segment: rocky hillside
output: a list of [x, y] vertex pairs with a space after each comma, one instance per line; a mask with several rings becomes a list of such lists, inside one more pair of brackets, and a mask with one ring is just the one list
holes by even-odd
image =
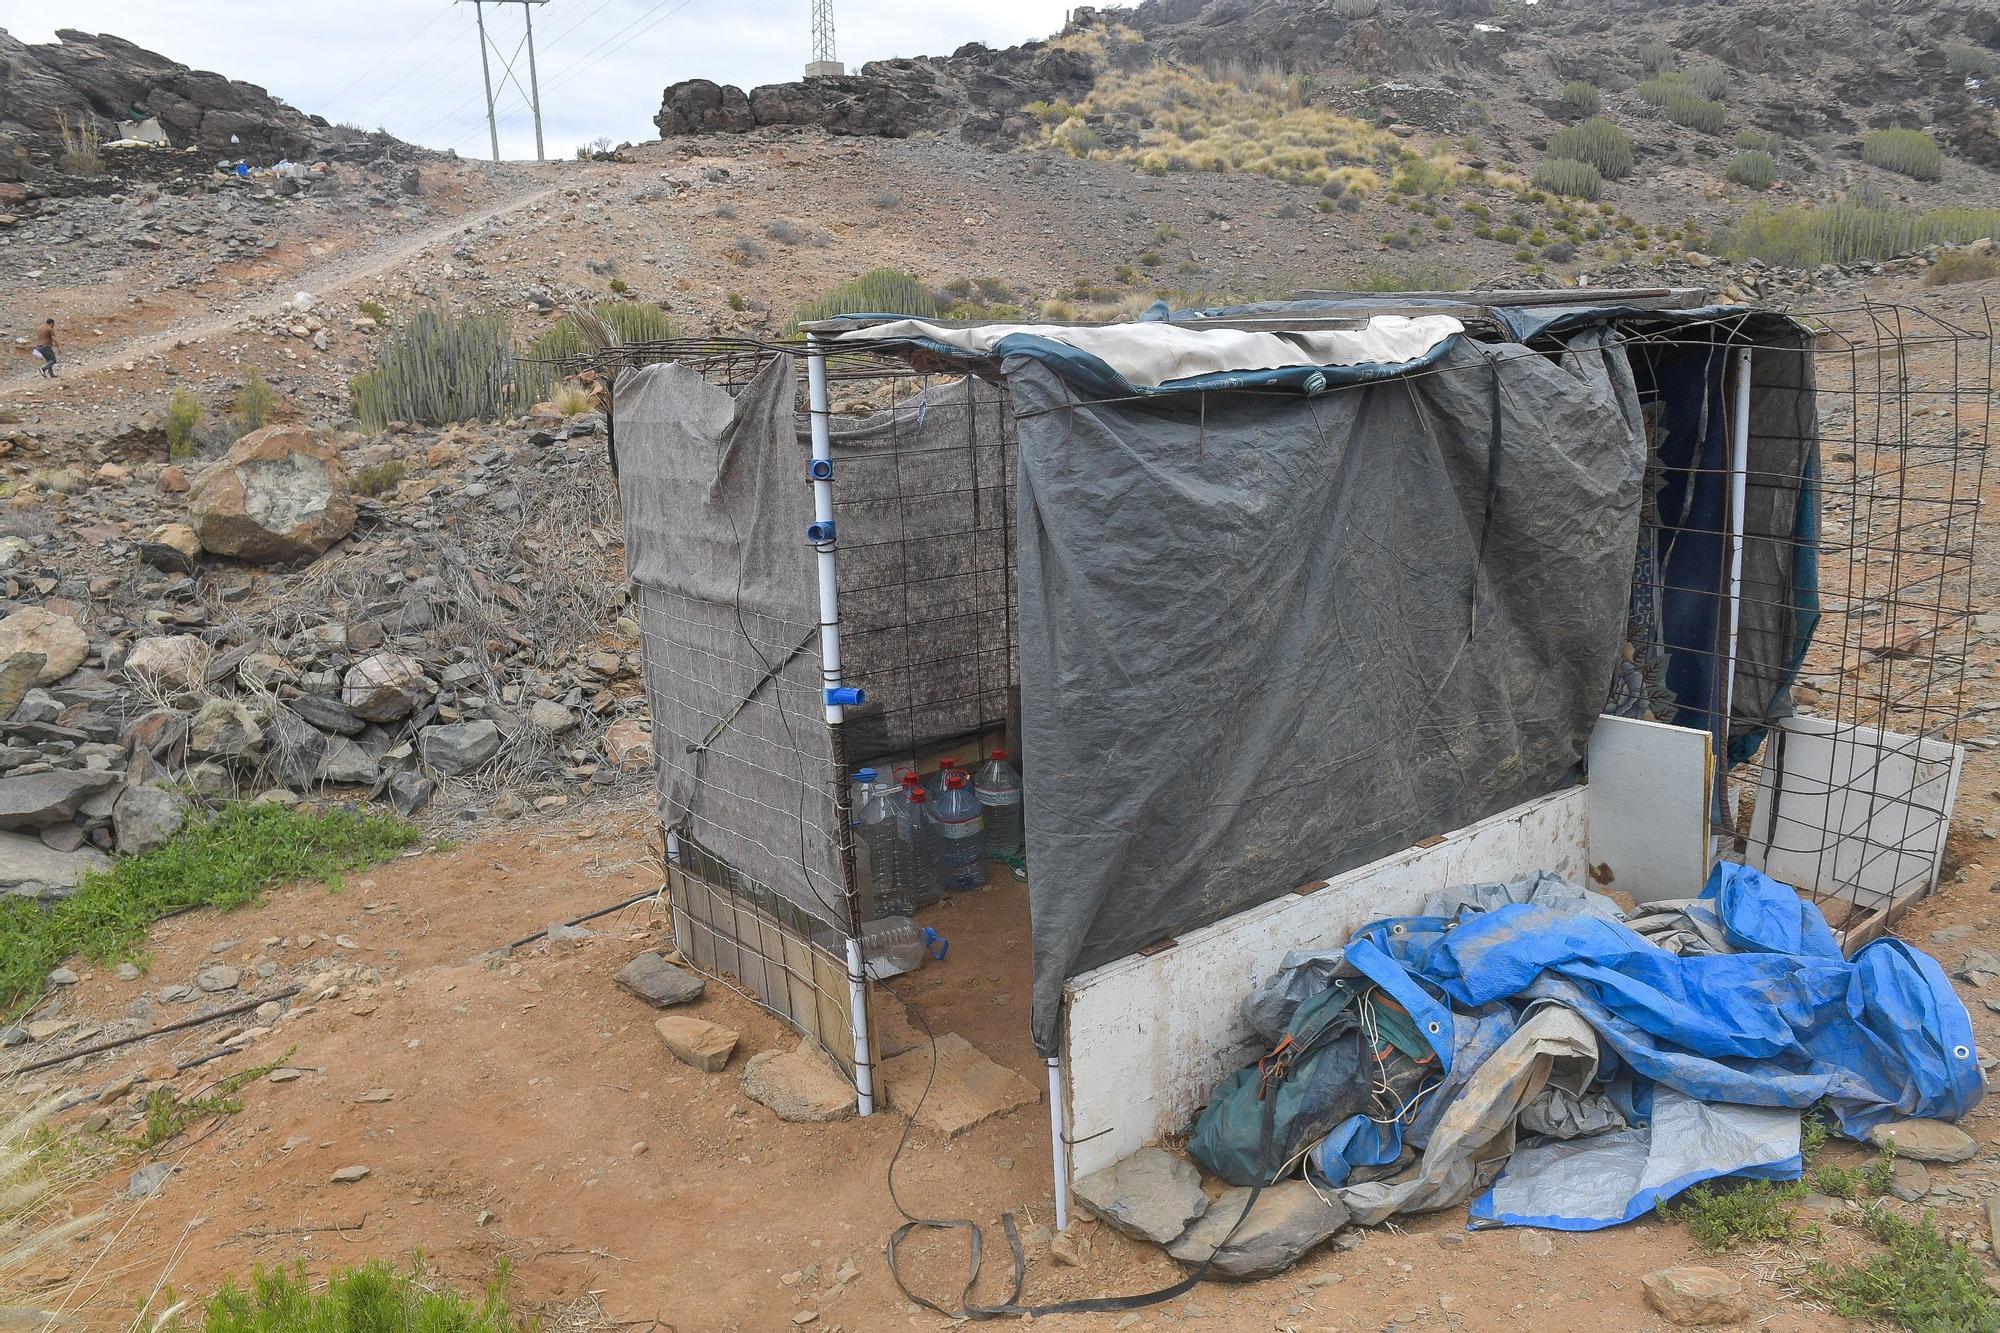
[[[741, 90], [698, 80], [669, 87], [657, 122], [663, 135], [745, 131], [770, 125], [813, 125], [839, 134], [901, 136], [941, 128], [998, 148], [1046, 140], [1051, 113], [1075, 112], [1080, 127], [1061, 145], [1086, 156], [1134, 139], [1177, 115], [1175, 100], [1108, 111], [1079, 95], [1104, 80], [1166, 63], [1335, 113], [1352, 114], [1411, 135], [1451, 136], [1459, 152], [1532, 167], [1554, 129], [1601, 106], [1636, 139], [1643, 160], [1656, 164], [1713, 163], [1718, 177], [1746, 133], [1778, 160], [1780, 179], [1807, 195], [1839, 190], [1867, 131], [1900, 125], [1927, 129], [1954, 162], [1977, 170], [1970, 193], [1978, 200], [2000, 197], [2000, 9], [1980, 0], [1911, 0], [1888, 9], [1869, 0], [1815, 0], [1787, 5], [1609, 0], [1147, 0], [1134, 9], [1077, 9], [1063, 34], [1000, 52], [970, 45], [948, 57], [873, 62], [854, 75]], [[1662, 104], [1658, 79], [1697, 72], [1708, 121], [1695, 126]], [[1595, 89], [1586, 107], [1563, 98], [1571, 81]]]
[[119, 122], [156, 118], [173, 145], [260, 162], [321, 156], [340, 145], [372, 143], [378, 151], [395, 142], [384, 135], [365, 135], [330, 125], [325, 119], [296, 110], [257, 85], [190, 68], [116, 36], [59, 29], [57, 43], [25, 44], [0, 28], [0, 179], [10, 180], [52, 169], [63, 124], [94, 129], [105, 142], [117, 138]]

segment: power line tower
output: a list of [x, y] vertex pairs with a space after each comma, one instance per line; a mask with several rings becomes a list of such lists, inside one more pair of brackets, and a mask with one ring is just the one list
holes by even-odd
[[805, 69], [806, 77], [840, 76], [845, 69], [836, 57], [831, 0], [812, 0], [812, 38], [811, 57]]
[[[512, 55], [502, 57], [502, 89], [510, 79], [527, 100], [532, 110], [535, 128], [537, 162], [546, 161], [532, 25], [532, 7], [548, 0], [470, 0], [474, 5], [479, 41], [492, 159], [497, 163], [500, 159], [493, 83], [489, 59], [489, 46], [495, 56], [500, 54], [498, 47], [492, 44], [483, 21], [483, 3], [521, 4], [523, 12], [525, 33], [522, 43], [517, 45]], [[528, 89], [522, 90], [513, 68], [515, 59], [520, 55], [523, 45], [526, 50], [530, 80]]]

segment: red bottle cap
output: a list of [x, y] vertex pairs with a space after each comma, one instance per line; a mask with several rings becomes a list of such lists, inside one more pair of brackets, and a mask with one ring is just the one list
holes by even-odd
[[945, 772], [945, 786], [950, 789], [955, 790], [963, 788], [966, 784], [966, 776], [963, 772], [955, 770]]
[[925, 803], [928, 799], [927, 794], [921, 786], [917, 786], [912, 788], [909, 794], [909, 799], [914, 803]]
[[955, 757], [949, 756], [945, 756], [939, 760], [939, 768], [941, 772], [951, 770], [957, 768], [957, 761]]
[[1008, 753], [1004, 750], [993, 750], [989, 756], [991, 760], [1004, 762], [1008, 758]]

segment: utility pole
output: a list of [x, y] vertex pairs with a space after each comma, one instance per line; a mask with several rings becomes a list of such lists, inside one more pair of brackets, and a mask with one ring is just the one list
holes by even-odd
[[513, 64], [521, 49], [518, 45], [514, 55], [503, 58], [502, 87], [508, 79], [513, 79], [517, 91], [523, 91], [531, 107], [535, 125], [537, 162], [546, 161], [532, 25], [532, 5], [547, 3], [547, 0], [470, 0], [474, 5], [480, 46], [483, 80], [492, 156], [495, 162], [500, 161], [494, 93], [489, 58], [490, 41], [483, 22], [483, 3], [508, 4], [519, 3], [523, 10], [525, 30], [524, 43], [527, 53], [530, 77], [530, 89], [522, 90], [513, 73]]
[[834, 26], [832, 16], [831, 0], [812, 0], [811, 18], [812, 26], [811, 57], [805, 68], [806, 77], [840, 76], [845, 69], [835, 56]]

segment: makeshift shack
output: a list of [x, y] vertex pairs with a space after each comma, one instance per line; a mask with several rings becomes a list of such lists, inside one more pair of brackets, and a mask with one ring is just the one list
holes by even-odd
[[842, 1064], [867, 1114], [879, 1089], [848, 786], [857, 766], [922, 768], [1005, 740], [1025, 771], [1031, 1037], [1048, 1070], [1059, 1211], [1070, 1181], [1188, 1127], [1212, 1088], [1259, 1045], [1238, 1004], [1291, 952], [1339, 947], [1369, 922], [1414, 914], [1443, 889], [1551, 871], [1642, 903], [1693, 898], [1721, 852], [1810, 894], [1855, 944], [1936, 883], [1961, 755], [1955, 744], [1982, 435], [1912, 428], [1912, 404], [1960, 405], [1974, 359], [1944, 355], [1926, 381], [1908, 356], [1984, 337], [1874, 310], [1812, 322], [1679, 290], [1541, 293], [1337, 294], [1102, 326], [947, 324], [881, 316], [813, 324], [805, 345], [681, 342], [615, 349], [614, 449], [653, 720], [675, 931], [685, 957], [782, 1015]]

